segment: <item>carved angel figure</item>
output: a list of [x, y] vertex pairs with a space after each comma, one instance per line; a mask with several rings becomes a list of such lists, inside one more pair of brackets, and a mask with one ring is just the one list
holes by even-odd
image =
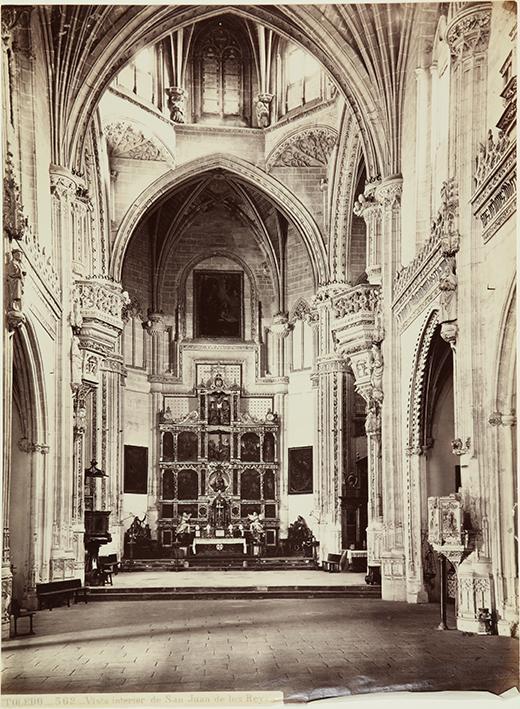
[[177, 537], [182, 534], [189, 534], [191, 530], [191, 527], [189, 522], [191, 518], [191, 513], [182, 513], [181, 519], [177, 528], [176, 533]]
[[261, 522], [264, 518], [264, 515], [260, 515], [256, 512], [252, 512], [254, 513], [247, 515], [250, 521], [249, 526], [249, 530], [251, 534], [254, 541], [261, 542], [263, 541], [264, 533], [264, 528]]

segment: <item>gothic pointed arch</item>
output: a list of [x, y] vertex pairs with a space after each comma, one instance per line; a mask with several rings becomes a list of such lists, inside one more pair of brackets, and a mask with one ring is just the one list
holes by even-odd
[[124, 254], [136, 226], [150, 208], [157, 206], [174, 189], [196, 176], [214, 170], [227, 170], [235, 177], [263, 191], [286, 217], [295, 224], [307, 248], [312, 267], [315, 287], [320, 283], [328, 282], [329, 274], [325, 245], [322, 235], [313, 217], [298, 198], [280, 182], [260, 169], [243, 160], [227, 155], [218, 153], [206, 157], [194, 160], [159, 178], [138, 197], [127, 211], [121, 223], [115, 239], [111, 259], [110, 274], [120, 280]]
[[[70, 7], [65, 16], [59, 14], [58, 8], [42, 8], [37, 16], [45, 30], [48, 55], [54, 59], [50, 82], [57, 102], [67, 96], [66, 119], [55, 127], [61, 134], [55, 142], [57, 154], [52, 156], [55, 163], [80, 168], [83, 143], [87, 127], [102, 95], [116, 74], [137, 51], [179, 29], [216, 16], [222, 12], [222, 7], [210, 6], [185, 7], [181, 6], [139, 6], [112, 8], [101, 11], [94, 6]], [[405, 8], [402, 17], [393, 17], [399, 13], [388, 12], [388, 22], [379, 23], [370, 15], [362, 16], [356, 8], [341, 10], [335, 6], [315, 18], [316, 9], [303, 6], [284, 7], [232, 6], [225, 11], [258, 22], [304, 48], [319, 60], [332, 77], [354, 113], [359, 125], [369, 162], [369, 173], [395, 174], [394, 147], [398, 145], [398, 138], [389, 140], [386, 131], [378, 130], [376, 124], [383, 126], [389, 122], [388, 128], [394, 130], [394, 109], [388, 116], [384, 93], [390, 102], [403, 93], [382, 83], [383, 67], [368, 66], [362, 57], [367, 50], [360, 38], [376, 24], [376, 33], [402, 32], [402, 41], [392, 43], [396, 53], [407, 52], [413, 9]], [[65, 40], [52, 30], [68, 22], [89, 26], [89, 38], [79, 52], [73, 45], [74, 36], [67, 34]], [[78, 90], [69, 94], [67, 87], [73, 77]], [[60, 62], [61, 57], [73, 54], [75, 62]], [[373, 89], [374, 77], [380, 85], [377, 97]], [[401, 57], [398, 64], [403, 67], [406, 63]], [[96, 31], [102, 23], [104, 31]], [[355, 32], [348, 28], [357, 24]], [[87, 54], [88, 61], [81, 62]]]

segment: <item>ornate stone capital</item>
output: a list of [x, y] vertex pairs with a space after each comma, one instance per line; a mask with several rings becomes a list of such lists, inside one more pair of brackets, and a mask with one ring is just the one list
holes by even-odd
[[164, 318], [164, 313], [160, 312], [152, 313], [154, 312], [149, 312], [146, 320], [143, 325], [150, 336], [159, 335], [163, 333], [165, 329]]
[[462, 11], [454, 15], [447, 28], [446, 37], [453, 58], [457, 61], [486, 51], [489, 43], [491, 12], [491, 3], [486, 2], [473, 4], [469, 3]]
[[77, 192], [78, 186], [84, 187], [82, 180], [66, 168], [56, 165], [51, 165], [49, 169], [50, 181], [50, 187], [51, 195], [57, 200], [61, 202], [71, 200], [76, 196]]
[[173, 86], [173, 87], [164, 88], [168, 98], [167, 103], [170, 114], [170, 118], [173, 122], [182, 124], [185, 123], [185, 102], [187, 94], [185, 88]]
[[384, 209], [399, 209], [401, 204], [402, 186], [403, 181], [401, 176], [396, 176], [394, 177], [387, 178], [377, 185], [374, 192], [375, 198]]

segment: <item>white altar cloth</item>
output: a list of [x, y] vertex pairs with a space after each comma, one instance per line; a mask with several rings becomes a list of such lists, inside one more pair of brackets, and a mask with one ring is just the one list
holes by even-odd
[[226, 545], [237, 544], [243, 544], [243, 553], [247, 555], [247, 546], [245, 538], [241, 537], [236, 538], [228, 537], [202, 537], [198, 538], [196, 537], [193, 541], [192, 546], [193, 554], [197, 554], [197, 547], [208, 545], [219, 547], [218, 545], [222, 545], [222, 551]]

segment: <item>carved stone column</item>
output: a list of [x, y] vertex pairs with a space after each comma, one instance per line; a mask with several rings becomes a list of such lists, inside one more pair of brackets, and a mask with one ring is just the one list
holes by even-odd
[[384, 523], [384, 541], [381, 556], [382, 584], [382, 597], [387, 600], [406, 600], [404, 528], [405, 508], [405, 494], [402, 472], [400, 433], [401, 420], [399, 415], [400, 389], [400, 368], [401, 356], [399, 335], [392, 311], [393, 293], [393, 279], [400, 262], [402, 177], [396, 176], [384, 179], [375, 189], [375, 198], [381, 207], [382, 310], [385, 327], [384, 339], [381, 348], [382, 357], [385, 364], [383, 372], [383, 385], [384, 397], [381, 408], [381, 456]]
[[54, 490], [53, 535], [49, 567], [51, 580], [74, 575], [74, 535], [73, 510], [74, 483], [72, 474], [74, 445], [73, 436], [73, 401], [71, 395], [72, 372], [70, 365], [72, 361], [70, 320], [68, 316], [72, 309], [72, 274], [71, 267], [74, 241], [82, 237], [75, 232], [76, 223], [73, 211], [78, 189], [82, 181], [65, 168], [51, 164], [49, 170], [52, 237], [52, 254], [60, 280], [62, 315], [58, 328], [56, 362], [55, 366], [61, 369], [60, 376], [57, 380], [56, 399], [56, 411], [61, 415], [57, 426], [56, 449], [53, 453], [54, 473]]
[[269, 329], [275, 335], [274, 370], [273, 375], [278, 378], [285, 376], [285, 350], [286, 338], [294, 327], [289, 321], [287, 313], [279, 312], [273, 316], [272, 322]]
[[[462, 236], [456, 258], [457, 272], [457, 337], [455, 345], [454, 363], [455, 434], [458, 440], [469, 443], [459, 448], [460, 457], [462, 496], [470, 530], [475, 534], [475, 550], [458, 567], [459, 602], [457, 626], [464, 630], [479, 630], [477, 586], [488, 587], [490, 583], [491, 564], [484, 531], [489, 514], [485, 507], [486, 471], [482, 457], [486, 443], [486, 422], [481, 413], [485, 408], [486, 388], [480, 378], [485, 369], [484, 344], [485, 340], [484, 317], [480, 307], [484, 256], [480, 228], [469, 206], [474, 186], [474, 159], [478, 152], [479, 142], [484, 139], [487, 131], [485, 111], [480, 110], [487, 98], [487, 54], [491, 22], [491, 2], [451, 6], [446, 36], [451, 53], [451, 102], [453, 106], [464, 106], [464, 110], [453, 111], [450, 129], [450, 173], [457, 181], [460, 206], [458, 229]], [[479, 455], [475, 446], [475, 440], [481, 442]], [[468, 605], [473, 598], [472, 610]]]
[[315, 462], [316, 466], [316, 509], [319, 519], [320, 560], [326, 560], [329, 553], [340, 553], [342, 546], [341, 522], [344, 467], [344, 414], [346, 406], [346, 390], [345, 373], [348, 365], [343, 357], [336, 352], [333, 337], [333, 328], [334, 314], [331, 298], [344, 290], [345, 286], [332, 285], [321, 287], [315, 298], [315, 305], [318, 316], [318, 349], [319, 355], [316, 359], [316, 371], [314, 378], [316, 389], [316, 411], [317, 433]]
[[354, 374], [356, 391], [366, 400], [366, 424], [368, 463], [368, 516], [367, 539], [368, 561], [371, 579], [375, 581], [379, 579], [381, 560], [383, 525], [382, 483], [381, 474], [381, 407], [383, 399], [383, 364], [380, 344], [384, 336], [380, 290], [380, 286], [360, 285], [353, 288], [333, 300], [335, 314], [334, 331], [338, 351], [349, 363]]
[[164, 314], [160, 312], [158, 313], [149, 312], [145, 323], [146, 329], [151, 338], [151, 375], [160, 375], [164, 373], [165, 369], [163, 359], [163, 339], [165, 331]]

